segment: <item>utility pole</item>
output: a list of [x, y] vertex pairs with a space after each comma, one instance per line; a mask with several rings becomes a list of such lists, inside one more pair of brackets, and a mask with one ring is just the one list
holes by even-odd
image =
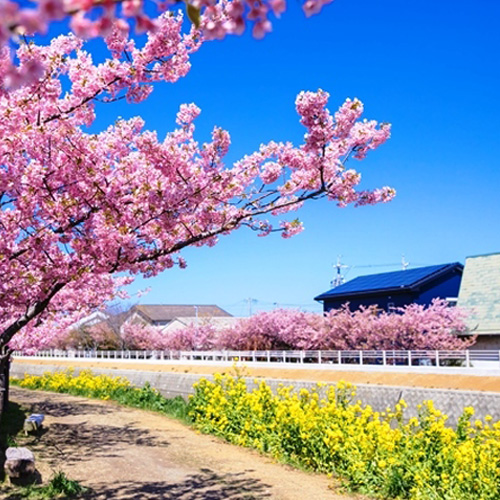
[[249, 316], [252, 316], [252, 304], [257, 302], [257, 300], [249, 297], [249, 298], [246, 299], [248, 303], [248, 308]]
[[195, 313], [195, 320], [196, 330], [198, 330], [198, 306], [196, 305], [194, 305]]

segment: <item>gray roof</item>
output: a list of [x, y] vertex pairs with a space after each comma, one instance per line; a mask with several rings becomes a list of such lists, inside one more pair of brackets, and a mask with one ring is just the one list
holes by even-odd
[[188, 304], [186, 305], [137, 305], [132, 308], [132, 312], [137, 312], [150, 321], [170, 321], [179, 317], [190, 317], [195, 318], [197, 314], [198, 318], [209, 317], [229, 317], [232, 315], [215, 305], [202, 305]]
[[467, 309], [470, 313], [467, 323], [470, 328], [474, 330], [473, 333], [481, 335], [496, 334], [500, 334], [500, 253], [481, 255], [467, 258], [458, 296], [457, 306]]

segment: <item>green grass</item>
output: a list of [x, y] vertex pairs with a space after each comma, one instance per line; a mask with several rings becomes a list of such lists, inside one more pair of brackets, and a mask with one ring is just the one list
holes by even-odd
[[[106, 392], [106, 399], [117, 402], [122, 405], [140, 409], [152, 411], [167, 415], [187, 423], [191, 423], [188, 414], [188, 404], [180, 395], [170, 399], [163, 396], [147, 382], [142, 388], [130, 386], [121, 386], [113, 390]], [[58, 392], [97, 399], [104, 399], [99, 392], [94, 389], [80, 386], [78, 388], [66, 385], [59, 388]], [[44, 387], [44, 377], [30, 377], [34, 385], [22, 383], [23, 379], [18, 379], [12, 378], [10, 382], [12, 386], [21, 386], [30, 389], [51, 391], [51, 387]]]
[[78, 481], [72, 480], [67, 477], [64, 472], [60, 471], [55, 473], [47, 485], [43, 486], [35, 487], [33, 491], [37, 496], [32, 498], [45, 498], [49, 499], [56, 498], [63, 496], [65, 498], [74, 498], [85, 492], [86, 489], [82, 487]]
[[185, 400], [180, 396], [170, 399], [164, 397], [147, 382], [142, 388], [129, 387], [122, 390], [114, 397], [109, 398], [121, 404], [127, 406], [146, 410], [153, 411], [167, 415], [188, 423], [188, 406]]
[[64, 472], [60, 471], [54, 473], [48, 484], [44, 485], [12, 486], [0, 491], [4, 496], [1, 497], [5, 500], [51, 500], [55, 499], [64, 500], [68, 500], [77, 498], [88, 490], [80, 485], [78, 481], [72, 480], [67, 477]]

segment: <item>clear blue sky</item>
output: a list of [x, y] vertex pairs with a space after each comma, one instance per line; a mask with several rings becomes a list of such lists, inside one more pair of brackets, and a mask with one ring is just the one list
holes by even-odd
[[[146, 282], [140, 278], [130, 291], [150, 286], [151, 292], [139, 300], [143, 303], [215, 303], [236, 315], [248, 314], [247, 298], [254, 298], [253, 310], [271, 309], [275, 303], [319, 311], [321, 307], [312, 297], [329, 289], [338, 253], [345, 264], [353, 266], [346, 278], [397, 269], [403, 253], [412, 266], [464, 261], [466, 256], [500, 251], [499, 217], [500, 213], [500, 174], [498, 154], [500, 123], [500, 2], [496, 0], [337, 0], [316, 17], [305, 19], [296, 2], [290, 2], [289, 8], [265, 40], [255, 41], [248, 35], [205, 44], [192, 58], [193, 68], [189, 75], [177, 84], [160, 86], [144, 105], [108, 107], [98, 125], [108, 125], [119, 114], [125, 117], [141, 113], [149, 128], [158, 130], [160, 136], [173, 128], [176, 110], [182, 102], [195, 102], [203, 111], [198, 123], [198, 140], [207, 140], [214, 124], [230, 130], [233, 144], [229, 160], [234, 160], [272, 139], [300, 142], [304, 133], [293, 106], [298, 91], [322, 88], [330, 92], [332, 111], [347, 97], [357, 97], [365, 103], [365, 117], [393, 123], [393, 135], [390, 141], [355, 166], [363, 173], [363, 188], [390, 185], [397, 189], [397, 198], [389, 204], [370, 207], [341, 209], [325, 201], [312, 203], [298, 213], [307, 230], [288, 241], [276, 235], [260, 239], [245, 229], [223, 238], [215, 248], [195, 248], [184, 253], [189, 265], [186, 270], [174, 269]], [[362, 267], [394, 263], [392, 267]]]

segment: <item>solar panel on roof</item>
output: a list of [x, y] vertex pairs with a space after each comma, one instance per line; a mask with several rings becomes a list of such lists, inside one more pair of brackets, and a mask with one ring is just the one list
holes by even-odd
[[321, 300], [323, 298], [347, 294], [398, 288], [399, 287], [409, 287], [443, 269], [453, 264], [443, 264], [412, 269], [362, 276], [353, 279], [323, 294], [316, 298]]

